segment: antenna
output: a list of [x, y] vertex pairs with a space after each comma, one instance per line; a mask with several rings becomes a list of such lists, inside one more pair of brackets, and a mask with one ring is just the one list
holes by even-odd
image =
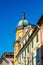
[[26, 16], [25, 12], [23, 12], [22, 17], [23, 21], [26, 17], [24, 16]]

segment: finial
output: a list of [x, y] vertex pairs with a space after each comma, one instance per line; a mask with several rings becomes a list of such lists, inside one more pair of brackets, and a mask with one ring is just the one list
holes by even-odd
[[25, 13], [23, 12], [22, 17], [23, 21], [25, 18]]

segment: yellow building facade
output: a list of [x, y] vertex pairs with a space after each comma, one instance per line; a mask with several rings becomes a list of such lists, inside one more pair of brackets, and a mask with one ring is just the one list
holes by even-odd
[[37, 24], [38, 24], [38, 26], [30, 24], [25, 18], [25, 15], [24, 15], [22, 20], [19, 21], [16, 29], [16, 41], [14, 43], [14, 65], [43, 65], [41, 59], [41, 52], [42, 54], [41, 49], [41, 48], [43, 44], [43, 15], [42, 15]]

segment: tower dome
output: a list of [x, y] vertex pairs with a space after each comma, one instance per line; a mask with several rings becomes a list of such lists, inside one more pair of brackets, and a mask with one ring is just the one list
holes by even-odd
[[26, 20], [20, 20], [17, 26], [18, 27], [24, 26], [23, 27], [30, 25], [29, 24], [27, 20]]
[[31, 24], [28, 22], [29, 21], [25, 19], [25, 13], [23, 13], [22, 20], [19, 21], [17, 27], [17, 29], [25, 27]]

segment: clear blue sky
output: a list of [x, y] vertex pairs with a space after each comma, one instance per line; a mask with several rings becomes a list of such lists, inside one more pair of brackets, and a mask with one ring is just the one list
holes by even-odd
[[36, 24], [38, 20], [43, 13], [43, 0], [0, 0], [0, 58], [4, 52], [12, 52], [14, 50], [13, 46], [15, 39], [15, 35], [16, 37], [15, 32], [18, 21], [22, 19], [22, 12], [26, 12], [26, 17], [29, 21], [30, 23], [35, 24]]

